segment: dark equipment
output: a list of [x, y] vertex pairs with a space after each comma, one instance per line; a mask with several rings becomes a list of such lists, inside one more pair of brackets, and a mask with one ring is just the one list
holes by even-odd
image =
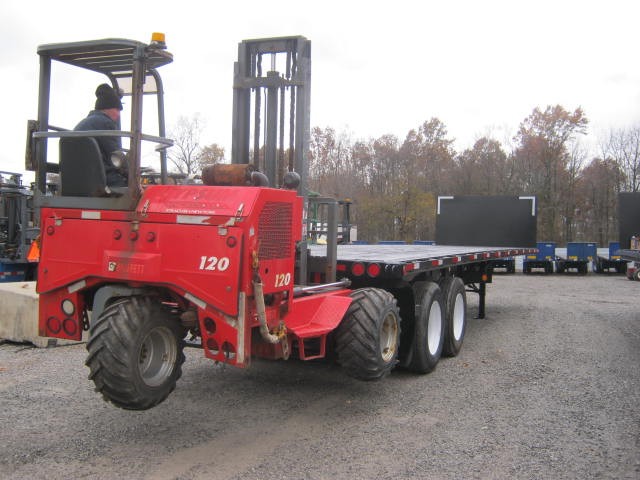
[[37, 222], [34, 214], [32, 194], [31, 190], [22, 185], [22, 175], [14, 172], [0, 171], [0, 282], [7, 281], [15, 281], [34, 280], [37, 264], [26, 259], [32, 243], [39, 234], [39, 229], [35, 226]]

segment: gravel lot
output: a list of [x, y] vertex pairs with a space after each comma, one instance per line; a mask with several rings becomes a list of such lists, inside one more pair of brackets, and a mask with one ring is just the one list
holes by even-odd
[[[470, 319], [463, 349], [457, 358], [442, 360], [434, 373], [422, 377], [398, 370], [380, 383], [362, 383], [346, 377], [338, 367], [321, 362], [257, 362], [247, 371], [217, 365], [205, 359], [199, 350], [189, 349], [178, 388], [163, 404], [147, 412], [125, 412], [102, 401], [87, 378], [84, 345], [42, 349], [7, 343], [0, 345], [0, 479], [118, 478], [123, 479], [457, 479], [490, 478], [543, 479], [640, 478], [640, 284], [618, 275], [497, 275], [488, 290], [486, 320]], [[470, 317], [477, 311], [477, 296], [469, 295]]]

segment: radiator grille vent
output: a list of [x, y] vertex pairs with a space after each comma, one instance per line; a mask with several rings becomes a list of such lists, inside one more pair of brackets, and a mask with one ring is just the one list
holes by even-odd
[[283, 202], [271, 202], [266, 204], [261, 214], [259, 221], [258, 235], [259, 241], [259, 258], [263, 259], [290, 258], [291, 252], [292, 204]]

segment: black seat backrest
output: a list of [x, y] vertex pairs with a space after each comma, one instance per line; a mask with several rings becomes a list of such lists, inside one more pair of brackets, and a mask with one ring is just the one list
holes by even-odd
[[91, 137], [67, 137], [60, 139], [59, 143], [61, 191], [62, 196], [104, 196], [108, 194], [104, 164], [102, 160], [102, 154], [95, 138]]

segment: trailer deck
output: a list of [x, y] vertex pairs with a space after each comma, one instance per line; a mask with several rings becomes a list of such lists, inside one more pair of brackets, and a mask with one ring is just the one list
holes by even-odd
[[[386, 245], [375, 244], [371, 245], [338, 245], [337, 250], [338, 272], [351, 272], [354, 264], [362, 264], [366, 267], [377, 263], [380, 267], [384, 266], [383, 271], [385, 277], [391, 277], [400, 278], [409, 273], [441, 269], [442, 267], [462, 265], [538, 252], [535, 248], [525, 248], [517, 247], [511, 248], [438, 245]], [[327, 256], [327, 249], [325, 245], [310, 245], [309, 250], [312, 257], [321, 258]]]
[[622, 259], [629, 261], [633, 261], [640, 262], [640, 250], [624, 249], [622, 249], [618, 251], [618, 252]]

